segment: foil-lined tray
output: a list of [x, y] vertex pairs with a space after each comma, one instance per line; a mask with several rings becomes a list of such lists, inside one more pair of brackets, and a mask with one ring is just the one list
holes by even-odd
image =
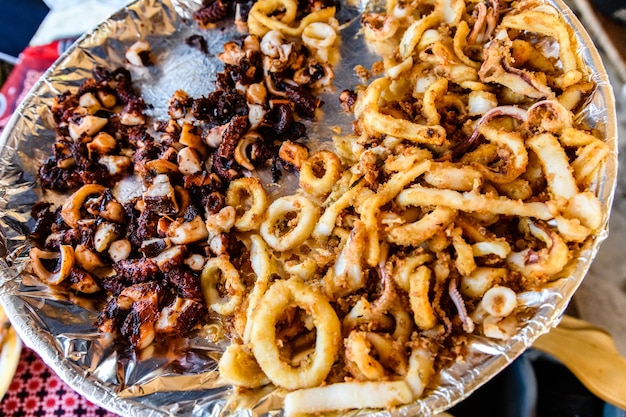
[[[182, 89], [194, 97], [208, 94], [221, 64], [216, 58], [224, 42], [241, 36], [234, 25], [226, 23], [210, 30], [200, 30], [190, 16], [200, 5], [200, 0], [138, 0], [117, 13], [80, 39], [48, 70], [19, 107], [0, 138], [0, 300], [25, 344], [34, 349], [70, 386], [93, 402], [123, 416], [280, 416], [284, 391], [270, 387], [246, 393], [238, 392], [219, 380], [216, 361], [225, 346], [213, 343], [200, 332], [187, 339], [172, 344], [167, 351], [159, 350], [139, 354], [117, 349], [116, 342], [93, 327], [98, 311], [92, 300], [57, 291], [40, 284], [28, 270], [30, 244], [27, 239], [32, 222], [29, 211], [37, 200], [61, 201], [62, 197], [43, 193], [36, 183], [37, 168], [49, 154], [54, 141], [53, 122], [50, 107], [56, 94], [69, 89], [75, 91], [98, 64], [110, 68], [127, 66], [155, 118], [166, 118], [168, 99], [175, 90]], [[608, 215], [613, 198], [617, 174], [617, 129], [613, 93], [598, 52], [581, 24], [561, 0], [550, 0], [572, 27], [578, 40], [578, 54], [589, 67], [597, 88], [579, 119], [588, 123], [613, 149], [594, 187], [607, 215], [601, 232], [588, 241], [559, 278], [541, 291], [521, 294], [528, 312], [518, 333], [509, 341], [496, 341], [472, 336], [467, 361], [456, 363], [440, 372], [438, 387], [416, 402], [391, 411], [353, 410], [341, 414], [357, 416], [367, 415], [428, 416], [452, 407], [494, 376], [532, 344], [536, 338], [557, 325], [572, 296], [582, 281], [608, 231]], [[311, 149], [330, 148], [331, 127], [339, 126], [346, 134], [351, 131], [351, 117], [340, 111], [336, 93], [359, 82], [352, 70], [358, 64], [368, 67], [380, 58], [368, 50], [359, 30], [360, 13], [379, 4], [363, 0], [359, 3], [343, 3], [338, 16], [341, 26], [341, 59], [334, 82], [337, 91], [323, 97], [323, 118], [307, 126]], [[155, 56], [156, 65], [148, 68], [132, 68], [124, 62], [125, 49], [139, 39], [148, 40]], [[186, 45], [184, 40], [192, 34], [200, 34], [208, 41], [209, 55]], [[290, 185], [270, 188], [270, 194], [284, 194]]]

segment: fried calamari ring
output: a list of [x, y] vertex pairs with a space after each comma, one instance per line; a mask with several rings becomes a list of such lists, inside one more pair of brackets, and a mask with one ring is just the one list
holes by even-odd
[[437, 107], [437, 105], [442, 103], [448, 88], [448, 80], [445, 78], [439, 78], [427, 88], [424, 94], [422, 106], [422, 112], [426, 119], [428, 125], [439, 125], [441, 121], [441, 116]]
[[410, 403], [415, 398], [411, 385], [403, 380], [398, 381], [362, 382], [340, 382], [325, 386], [298, 390], [289, 393], [285, 396], [284, 405], [285, 416], [290, 417], [305, 414], [321, 413], [327, 411], [367, 408], [380, 409], [387, 409], [397, 405]]
[[502, 20], [501, 25], [509, 28], [546, 35], [557, 39], [559, 44], [559, 57], [562, 65], [562, 69], [564, 73], [578, 69], [578, 61], [576, 57], [575, 50], [571, 44], [569, 32], [558, 15], [555, 9], [555, 14], [550, 14], [537, 10], [528, 10], [515, 14], [507, 14]]
[[413, 206], [442, 206], [465, 212], [482, 212], [486, 213], [512, 215], [523, 217], [532, 217], [543, 220], [549, 220], [555, 217], [553, 213], [556, 209], [553, 204], [538, 202], [530, 202], [526, 203], [501, 197], [492, 197], [472, 192], [461, 193], [451, 190], [444, 190], [428, 188], [417, 185], [400, 192], [395, 201], [402, 207]]
[[231, 344], [226, 349], [219, 361], [218, 365], [220, 378], [227, 382], [241, 387], [250, 388], [257, 388], [271, 383], [256, 361], [249, 345]]
[[384, 378], [386, 374], [385, 369], [381, 363], [370, 352], [373, 348], [372, 343], [368, 337], [370, 332], [366, 332], [353, 330], [345, 341], [345, 351], [347, 370], [360, 381], [371, 381], [380, 380]]
[[432, 272], [430, 268], [423, 265], [417, 268], [415, 272], [409, 275], [409, 298], [415, 324], [422, 330], [428, 330], [434, 327], [438, 322], [437, 318], [431, 304], [429, 297], [429, 293], [431, 285]]
[[460, 291], [462, 295], [474, 298], [481, 298], [489, 288], [490, 288], [497, 282], [505, 278], [508, 272], [506, 268], [477, 267], [471, 275], [461, 277]]
[[316, 21], [311, 23], [305, 27], [302, 32], [302, 40], [305, 45], [317, 60], [322, 63], [327, 62], [333, 63], [336, 59], [333, 55], [333, 49], [336, 47], [338, 40], [336, 29], [332, 26], [330, 24]]
[[[254, 320], [251, 337], [251, 342], [254, 355], [261, 368], [264, 372], [275, 385], [289, 389], [295, 389], [311, 387], [319, 385], [325, 380], [334, 362], [341, 343], [341, 328], [339, 320], [334, 310], [326, 298], [310, 286], [296, 279], [292, 279], [284, 281], [277, 281], [268, 289], [259, 304]], [[285, 311], [292, 307], [297, 307], [305, 311], [310, 317], [313, 324], [317, 328], [315, 347], [311, 357], [299, 366], [293, 366], [282, 358], [278, 348], [278, 342], [276, 334], [276, 327]]]
[[234, 225], [235, 229], [242, 231], [247, 231], [256, 230], [262, 222], [268, 205], [268, 198], [265, 190], [260, 180], [254, 177], [248, 177], [246, 178], [241, 178], [231, 181], [226, 192], [226, 197], [225, 201], [228, 206], [233, 206], [237, 211], [237, 218]]
[[478, 62], [472, 60], [465, 54], [464, 49], [467, 45], [468, 41], [468, 36], [470, 33], [469, 24], [465, 21], [461, 21], [458, 25], [453, 41], [453, 45], [454, 51], [458, 59], [465, 64], [476, 69], [479, 69], [481, 64]]
[[537, 251], [530, 248], [525, 249], [519, 252], [511, 252], [506, 260], [507, 265], [511, 270], [516, 271], [529, 279], [542, 280], [546, 280], [552, 277], [563, 269], [570, 260], [571, 254], [566, 243], [556, 232], [546, 226], [534, 222], [529, 219], [520, 219], [520, 228], [541, 241], [545, 243], [546, 247]]
[[[302, 18], [297, 26], [293, 26], [296, 19], [296, 14], [298, 6], [297, 1], [291, 0], [258, 0], [252, 7], [249, 13], [248, 21], [250, 33], [261, 37], [270, 30], [278, 30], [286, 35], [294, 37], [300, 36], [306, 27], [314, 22], [328, 22], [335, 14], [335, 7], [325, 8], [311, 13]], [[273, 15], [279, 13], [276, 17]]]
[[466, 242], [462, 235], [463, 233], [461, 228], [456, 227], [448, 232], [452, 239], [452, 243], [456, 253], [455, 265], [461, 276], [465, 276], [470, 275], [475, 270], [477, 266], [474, 259], [473, 249], [471, 245]]
[[[314, 229], [319, 217], [319, 212], [315, 204], [305, 197], [298, 195], [292, 195], [283, 197], [277, 199], [268, 207], [266, 220], [261, 224], [260, 231], [261, 235], [265, 240], [269, 246], [278, 251], [285, 251], [293, 248], [301, 244], [308, 239]], [[296, 212], [299, 214], [294, 218], [290, 218], [289, 215]]]
[[419, 43], [423, 35], [427, 30], [440, 24], [442, 20], [439, 10], [436, 9], [430, 14], [418, 20], [411, 24], [404, 33], [400, 42], [399, 47], [400, 55], [402, 59], [406, 59], [413, 54], [416, 47]]
[[418, 254], [409, 256], [398, 260], [393, 274], [392, 275], [395, 283], [402, 289], [408, 293], [410, 290], [410, 276], [421, 266], [428, 262], [432, 261], [433, 257], [430, 253], [420, 253]]
[[387, 231], [387, 241], [402, 246], [416, 246], [424, 242], [432, 237], [437, 233], [442, 230], [456, 218], [456, 210], [445, 207], [437, 207], [433, 210], [414, 222], [394, 227]]
[[610, 152], [610, 148], [606, 143], [596, 139], [596, 140], [586, 146], [579, 151], [577, 157], [571, 164], [573, 170], [573, 174], [577, 184], [581, 189], [587, 187], [592, 184], [594, 180], [597, 176], [595, 174]]
[[513, 290], [505, 286], [495, 285], [487, 290], [483, 295], [481, 300], [471, 315], [472, 319], [477, 322], [482, 322], [489, 317], [494, 317], [501, 318], [509, 316], [517, 306], [517, 295]]
[[424, 181], [434, 187], [442, 189], [451, 189], [457, 191], [470, 191], [479, 187], [483, 181], [483, 175], [477, 170], [469, 166], [459, 166], [446, 163], [433, 163], [429, 171], [424, 174]]
[[346, 192], [342, 194], [339, 198], [326, 208], [315, 227], [312, 236], [318, 240], [323, 240], [328, 238], [332, 233], [335, 228], [336, 222], [342, 211], [347, 208], [354, 205], [358, 195], [372, 193], [369, 189], [365, 188], [362, 183], [356, 184]]
[[[225, 255], [209, 259], [202, 270], [201, 277], [201, 286], [204, 298], [210, 309], [221, 315], [228, 316], [234, 314], [242, 302], [245, 288], [241, 281], [239, 273]], [[223, 281], [223, 285], [227, 294], [222, 296], [218, 288], [221, 287], [220, 281]]]
[[[390, 87], [391, 80], [387, 78], [379, 78], [371, 83], [366, 90], [359, 105], [359, 109], [362, 110], [362, 119], [364, 127], [372, 136], [381, 135], [388, 135], [409, 140], [414, 142], [437, 145], [442, 145], [446, 138], [446, 131], [442, 126], [436, 125], [431, 126], [415, 123], [408, 120], [394, 117], [380, 112], [378, 102], [382, 93]], [[359, 111], [355, 108], [355, 116], [359, 118]]]
[[340, 178], [343, 170], [341, 161], [335, 153], [329, 151], [323, 150], [314, 154], [305, 161], [301, 167], [300, 171], [299, 184], [302, 189], [308, 194], [318, 197], [323, 197], [329, 193]]
[[389, 180], [381, 186], [377, 193], [366, 199], [358, 210], [361, 212], [362, 219], [368, 231], [368, 239], [366, 259], [369, 266], [377, 266], [380, 256], [380, 248], [378, 220], [381, 207], [389, 202], [409, 184], [429, 169], [431, 161], [427, 160], [417, 162], [413, 167], [406, 171], [393, 174]]
[[[69, 275], [74, 265], [74, 247], [67, 245], [60, 245], [60, 252], [53, 252], [41, 250], [35, 247], [31, 248], [29, 255], [33, 272], [45, 283], [49, 285], [57, 285], [64, 281]], [[59, 259], [59, 264], [58, 268], [55, 272], [50, 271], [43, 265], [42, 260], [51, 260], [54, 259]]]
[[267, 245], [261, 236], [255, 235], [250, 236], [251, 241], [250, 252], [251, 267], [256, 276], [254, 287], [248, 295], [247, 301], [248, 303], [246, 311], [246, 323], [243, 337], [244, 343], [249, 343], [251, 335], [254, 315], [258, 304], [269, 286], [269, 281], [272, 274], [275, 270], [274, 264]]
[[518, 133], [489, 127], [488, 125], [482, 124], [477, 130], [491, 143], [497, 145], [499, 149], [505, 148], [508, 152], [509, 156], [503, 159], [505, 164], [496, 172], [489, 167], [480, 163], [473, 163], [472, 166], [479, 170], [486, 179], [498, 184], [504, 184], [509, 183], [524, 173], [528, 162], [528, 155], [523, 138]]
[[434, 363], [435, 359], [434, 355], [427, 346], [420, 346], [412, 349], [412, 350], [409, 360], [409, 367], [406, 379], [410, 386], [413, 392], [413, 395], [417, 398], [423, 394], [424, 390], [434, 375], [435, 371]]
[[337, 257], [334, 264], [328, 271], [324, 279], [326, 292], [332, 300], [343, 297], [365, 287], [365, 270], [363, 267], [364, 248], [367, 240], [367, 231], [362, 221], [357, 220], [341, 252]]
[[63, 205], [61, 211], [61, 216], [66, 224], [71, 227], [74, 228], [78, 227], [78, 222], [82, 217], [81, 211], [86, 199], [91, 195], [101, 195], [107, 190], [104, 186], [97, 184], [86, 184], [73, 193]]
[[419, 43], [425, 31], [438, 25], [444, 23], [454, 26], [460, 21], [465, 10], [465, 2], [458, 0], [437, 0], [433, 11], [428, 15], [412, 23], [403, 35], [399, 45], [399, 49], [402, 59], [405, 59], [412, 54]]
[[407, 359], [403, 347], [389, 335], [380, 334], [375, 332], [353, 330], [344, 342], [345, 346], [346, 367], [350, 373], [360, 381], [372, 381], [384, 379], [389, 376], [391, 370], [397, 376], [402, 376], [406, 375], [407, 369]]
[[564, 149], [553, 135], [548, 133], [544, 133], [533, 137], [526, 141], [527, 145], [536, 153], [539, 158], [548, 186], [552, 198], [560, 198], [569, 199], [578, 193], [578, 188], [570, 167], [569, 161]]

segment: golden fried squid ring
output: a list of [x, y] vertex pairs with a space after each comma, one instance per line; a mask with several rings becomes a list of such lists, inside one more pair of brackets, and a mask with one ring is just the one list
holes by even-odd
[[472, 252], [474, 257], [480, 257], [490, 255], [495, 255], [503, 259], [510, 253], [511, 249], [510, 244], [503, 239], [501, 240], [485, 241], [477, 242], [472, 245]]
[[300, 170], [299, 185], [307, 194], [318, 197], [322, 197], [326, 195], [331, 191], [333, 187], [341, 177], [343, 170], [341, 161], [335, 153], [329, 151], [323, 150], [314, 154], [303, 163]]
[[553, 199], [560, 197], [565, 199], [569, 199], [578, 193], [578, 188], [571, 171], [569, 161], [564, 149], [553, 135], [548, 133], [544, 133], [533, 137], [527, 140], [528, 146], [535, 152], [538, 157], [546, 179], [548, 183], [548, 188]]
[[462, 193], [451, 190], [443, 190], [428, 188], [417, 185], [400, 192], [395, 200], [401, 207], [416, 206], [442, 206], [461, 211], [470, 212], [478, 212], [519, 216], [526, 217], [532, 217], [543, 220], [549, 220], [554, 218], [553, 210], [555, 213], [557, 209], [550, 204], [539, 202], [532, 202], [526, 203], [519, 201], [501, 197], [493, 197], [472, 192], [468, 192]]
[[432, 261], [433, 257], [430, 253], [419, 253], [414, 255], [413, 255], [397, 260], [394, 272], [392, 275], [395, 283], [402, 289], [408, 293], [410, 290], [410, 276], [415, 272], [417, 268], [428, 262]]
[[516, 14], [509, 13], [501, 20], [501, 25], [505, 27], [528, 32], [533, 32], [553, 37], [557, 39], [559, 44], [559, 57], [562, 65], [562, 69], [564, 73], [578, 69], [578, 61], [576, 57], [575, 48], [571, 46], [569, 31], [558, 16], [540, 11], [536, 10], [527, 10]]
[[416, 21], [409, 26], [402, 36], [399, 47], [400, 55], [403, 60], [407, 58], [413, 54], [416, 47], [420, 41], [425, 31], [440, 24], [442, 20], [439, 10], [436, 7], [430, 14]]
[[[242, 231], [250, 231], [258, 228], [263, 220], [268, 204], [268, 198], [265, 190], [260, 180], [254, 177], [241, 178], [231, 181], [226, 193], [225, 204], [234, 207], [237, 211], [237, 217], [234, 224], [235, 229]], [[246, 206], [250, 200], [249, 208]]]
[[459, 85], [464, 88], [472, 89], [478, 87], [474, 83], [478, 82], [478, 73], [476, 69], [470, 66], [464, 64], [456, 56], [451, 42], [437, 41], [430, 45], [419, 54], [419, 60], [426, 62], [433, 66], [439, 67], [444, 75], [452, 82]]
[[542, 100], [532, 105], [527, 111], [527, 118], [526, 122], [532, 131], [539, 133], [551, 133], [558, 134], [565, 129], [572, 128], [573, 119], [573, 114], [556, 100]]
[[397, 381], [363, 382], [342, 382], [320, 387], [297, 390], [286, 394], [284, 401], [284, 409], [285, 417], [292, 417], [305, 414], [314, 414], [328, 411], [367, 408], [378, 409], [388, 409], [395, 406], [412, 402], [416, 397], [410, 384], [404, 380]]
[[430, 164], [430, 160], [418, 161], [412, 168], [406, 171], [393, 174], [388, 181], [379, 188], [378, 192], [365, 200], [359, 209], [363, 221], [368, 231], [368, 242], [366, 252], [367, 263], [371, 266], [376, 266], [380, 258], [380, 247], [378, 218], [381, 207], [389, 202], [405, 187], [428, 170]]
[[444, 23], [454, 26], [460, 21], [462, 16], [465, 11], [465, 2], [460, 0], [437, 0], [433, 11], [428, 15], [414, 22], [404, 33], [400, 42], [399, 49], [401, 58], [405, 59], [411, 55], [420, 41], [425, 31], [438, 25]]
[[261, 299], [267, 290], [270, 278], [275, 269], [267, 245], [261, 236], [255, 235], [250, 236], [251, 241], [250, 254], [251, 266], [256, 276], [254, 286], [247, 298], [246, 323], [243, 337], [244, 343], [249, 343], [251, 336], [254, 314]]
[[297, 253], [282, 252], [284, 256], [291, 258], [283, 261], [282, 266], [288, 276], [295, 277], [306, 280], [313, 278], [318, 269], [318, 265], [316, 260], [301, 254]]
[[516, 132], [512, 132], [493, 128], [484, 124], [478, 127], [478, 131], [491, 143], [496, 144], [500, 149], [505, 148], [510, 152], [507, 158], [503, 158], [506, 165], [502, 167], [496, 172], [481, 163], [473, 163], [472, 166], [481, 172], [486, 179], [498, 184], [504, 184], [509, 183], [524, 173], [528, 163], [528, 154], [524, 143], [524, 139]]
[[403, 73], [412, 69], [414, 64], [412, 59], [414, 58], [410, 57], [395, 65], [390, 67], [385, 70], [385, 75], [390, 78], [394, 79], [398, 79]]
[[482, 184], [483, 178], [481, 173], [474, 168], [467, 166], [459, 166], [446, 163], [433, 163], [429, 171], [424, 174], [424, 181], [434, 187], [444, 189], [451, 189], [457, 191], [470, 191], [476, 189]]
[[462, 235], [462, 229], [458, 227], [450, 230], [449, 234], [452, 238], [452, 243], [456, 253], [455, 265], [461, 276], [468, 276], [475, 270], [477, 266], [474, 259], [473, 249], [471, 245], [466, 242]]
[[583, 226], [595, 231], [601, 226], [604, 217], [601, 203], [596, 195], [590, 191], [586, 191], [577, 194], [568, 200], [563, 212], [563, 216], [569, 219], [577, 219]]
[[428, 330], [436, 326], [438, 322], [437, 318], [431, 304], [429, 297], [429, 292], [431, 285], [432, 273], [431, 269], [426, 266], [422, 265], [413, 273], [409, 275], [409, 299], [415, 324], [422, 330]]
[[418, 220], [414, 222], [394, 227], [387, 231], [387, 241], [402, 246], [416, 246], [426, 241], [442, 230], [456, 218], [456, 211], [446, 207], [436, 207], [435, 209]]
[[[384, 379], [389, 373], [383, 363], [396, 374], [404, 376], [407, 370], [406, 358], [399, 344], [389, 337], [373, 332], [368, 332], [352, 330], [345, 342], [345, 347], [346, 367], [351, 374], [360, 381], [372, 381]], [[376, 354], [371, 353], [374, 350]]]
[[318, 240], [323, 240], [328, 238], [332, 233], [335, 227], [337, 219], [343, 210], [355, 204], [355, 201], [360, 194], [371, 192], [369, 189], [364, 188], [362, 183], [358, 183], [344, 193], [334, 202], [326, 208], [315, 227], [312, 236]]
[[593, 143], [594, 142], [599, 140], [594, 136], [587, 132], [570, 127], [562, 130], [560, 135], [559, 140], [563, 146], [568, 147], [583, 147]]
[[484, 60], [478, 73], [480, 80], [486, 83], [496, 83], [505, 86], [517, 94], [529, 97], [535, 99], [554, 98], [554, 92], [535, 74], [525, 69], [520, 69], [513, 66], [511, 54], [512, 43], [505, 29], [501, 29], [491, 41], [486, 46], [483, 52]]
[[557, 229], [562, 237], [569, 242], [582, 242], [591, 234], [591, 230], [581, 224], [580, 220], [576, 219], [569, 219], [559, 216], [555, 218], [556, 224]]
[[545, 280], [550, 278], [562, 270], [569, 261], [571, 255], [567, 245], [559, 234], [544, 225], [534, 222], [529, 219], [520, 219], [520, 230], [533, 236], [546, 244], [546, 247], [537, 251], [530, 248], [525, 249], [519, 252], [512, 252], [506, 259], [507, 266], [512, 270], [518, 272], [525, 277], [537, 280]]
[[494, 285], [494, 283], [498, 282], [506, 277], [508, 270], [505, 268], [477, 267], [472, 273], [471, 275], [461, 277], [460, 289], [460, 293], [465, 296], [473, 298], [480, 298], [484, 295], [486, 291]]
[[[74, 265], [74, 260], [75, 260], [73, 247], [68, 245], [60, 245], [60, 252], [53, 252], [41, 250], [35, 247], [31, 248], [29, 255], [33, 272], [37, 275], [40, 280], [49, 285], [58, 285], [69, 276]], [[58, 269], [54, 272], [49, 271], [42, 263], [44, 259], [46, 260], [59, 259]]]
[[566, 147], [579, 147], [576, 158], [571, 164], [578, 187], [583, 188], [587, 187], [593, 182], [594, 174], [611, 151], [608, 145], [587, 132], [570, 127], [562, 130], [559, 139], [560, 143]]
[[481, 300], [472, 314], [472, 319], [481, 322], [488, 316], [501, 318], [509, 315], [513, 312], [517, 305], [517, 295], [513, 290], [507, 287], [497, 285], [488, 289], [484, 294]]
[[333, 63], [336, 59], [333, 55], [333, 48], [336, 46], [338, 39], [337, 33], [334, 27], [327, 23], [317, 22], [312, 22], [302, 30], [302, 41], [317, 60], [322, 63], [327, 62]]
[[[380, 113], [378, 101], [382, 93], [390, 86], [391, 80], [387, 78], [379, 78], [371, 83], [366, 90], [363, 96], [360, 104], [362, 111], [362, 121], [365, 128], [372, 136], [381, 135], [383, 134], [405, 139], [418, 143], [441, 145], [445, 142], [446, 136], [445, 129], [441, 126], [431, 126], [414, 123], [408, 120], [398, 118]], [[355, 110], [355, 116], [359, 118], [357, 110]]]
[[[275, 22], [280, 22], [289, 25], [295, 21], [297, 12], [297, 2], [290, 0], [269, 0], [256, 3], [249, 13], [248, 18], [249, 29], [251, 34], [260, 37], [264, 36], [268, 31], [276, 29]], [[263, 24], [262, 21], [264, 17], [271, 20], [270, 24]], [[268, 17], [273, 13], [277, 13], [276, 17]]]
[[366, 246], [368, 235], [363, 222], [357, 220], [345, 244], [332, 267], [328, 271], [324, 279], [326, 292], [333, 299], [344, 297], [356, 291], [365, 287], [365, 272], [363, 266], [363, 261], [364, 255], [363, 250]]
[[437, 106], [438, 103], [442, 103], [444, 97], [447, 92], [448, 86], [448, 80], [445, 78], [440, 78], [430, 85], [426, 90], [424, 94], [422, 108], [422, 112], [426, 119], [428, 125], [440, 125], [441, 118]]
[[349, 372], [360, 381], [369, 381], [380, 380], [384, 378], [386, 373], [383, 365], [369, 352], [373, 349], [371, 343], [368, 339], [369, 332], [365, 332], [353, 330], [345, 341], [346, 351], [345, 349], [346, 362], [346, 366]]
[[226, 349], [219, 361], [218, 365], [220, 378], [226, 382], [235, 385], [246, 388], [257, 388], [271, 383], [256, 361], [249, 345], [231, 344]]
[[494, 183], [493, 185], [499, 193], [504, 195], [512, 199], [517, 200], [526, 200], [532, 197], [533, 193], [532, 187], [529, 181], [523, 178], [519, 177], [508, 183], [504, 184], [500, 184]]
[[364, 32], [365, 39], [371, 42], [378, 42], [386, 40], [392, 37], [396, 33], [400, 26], [399, 20], [395, 16], [388, 14], [370, 13], [366, 13], [362, 15], [361, 21]]
[[412, 349], [412, 350], [409, 360], [409, 367], [406, 378], [407, 383], [410, 385], [415, 398], [421, 397], [427, 385], [429, 384], [435, 373], [434, 363], [435, 359], [435, 355], [430, 350], [427, 346], [420, 346]]
[[[204, 298], [208, 307], [219, 314], [226, 316], [233, 315], [242, 303], [245, 288], [241, 281], [239, 273], [225, 255], [209, 259], [206, 263], [201, 274], [201, 286]], [[221, 280], [225, 289], [226, 295], [222, 296], [219, 289], [220, 285]]]
[[81, 211], [86, 199], [91, 195], [101, 195], [107, 190], [104, 186], [97, 184], [86, 184], [73, 193], [63, 205], [61, 211], [61, 216], [66, 224], [71, 227], [74, 228], [78, 227], [78, 222], [82, 217]]
[[[326, 298], [310, 286], [296, 279], [291, 279], [284, 281], [276, 281], [267, 291], [259, 304], [254, 320], [251, 337], [251, 342], [254, 355], [261, 368], [264, 372], [275, 385], [289, 389], [295, 389], [311, 387], [319, 385], [325, 380], [334, 362], [342, 339], [340, 322], [333, 308]], [[282, 358], [278, 348], [278, 341], [276, 335], [276, 327], [285, 311], [292, 307], [298, 307], [306, 312], [310, 316], [312, 324], [317, 328], [314, 352], [306, 361], [296, 368]]]
[[[265, 240], [269, 246], [278, 251], [285, 251], [293, 248], [301, 244], [308, 239], [314, 229], [319, 217], [319, 212], [315, 204], [305, 197], [298, 195], [292, 195], [283, 197], [277, 199], [268, 207], [266, 220], [261, 224], [260, 231], [261, 235]], [[298, 212], [297, 218], [293, 219], [287, 218], [288, 214]]]
[[578, 186], [583, 189], [589, 186], [597, 176], [595, 174], [610, 152], [609, 146], [605, 143], [596, 139], [595, 141], [589, 144], [580, 150], [579, 151], [576, 158], [571, 164], [574, 177]]
[[[252, 7], [250, 11], [248, 20], [250, 33], [261, 37], [270, 30], [277, 30], [288, 36], [295, 37], [300, 36], [306, 27], [314, 22], [328, 22], [335, 14], [335, 7], [325, 8], [311, 13], [301, 19], [298, 26], [292, 26], [296, 19], [297, 6], [297, 1], [293, 0], [258, 0]], [[278, 12], [283, 14], [276, 16], [272, 16]]]
[[467, 45], [467, 40], [470, 33], [470, 29], [468, 23], [465, 21], [460, 21], [458, 25], [453, 41], [453, 45], [454, 51], [458, 59], [466, 65], [476, 69], [479, 69], [481, 65], [480, 63], [472, 60], [465, 54], [464, 49]]
[[[393, 303], [388, 307], [386, 311], [377, 307], [362, 297], [344, 318], [342, 324], [343, 333], [347, 334], [354, 329], [360, 326], [366, 326], [371, 329], [385, 331], [393, 329], [391, 335], [394, 340], [409, 340], [413, 327], [413, 323], [410, 316], [399, 303]], [[387, 315], [388, 313], [392, 318]]]

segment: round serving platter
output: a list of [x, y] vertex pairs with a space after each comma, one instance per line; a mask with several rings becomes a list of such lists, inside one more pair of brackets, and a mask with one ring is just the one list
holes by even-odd
[[[190, 15], [201, 5], [197, 0], [139, 0], [125, 7], [78, 40], [43, 76], [24, 100], [0, 137], [0, 248], [2, 252], [0, 280], [0, 300], [25, 344], [33, 349], [74, 389], [96, 404], [123, 416], [280, 415], [284, 392], [270, 388], [248, 395], [239, 394], [230, 387], [219, 384], [215, 363], [223, 348], [197, 335], [188, 341], [186, 353], [178, 357], [167, 355], [139, 358], [128, 352], [117, 350], [114, 341], [92, 327], [98, 313], [89, 299], [78, 299], [71, 294], [55, 292], [37, 282], [27, 270], [29, 244], [26, 237], [31, 226], [30, 209], [44, 194], [35, 181], [38, 167], [47, 156], [54, 141], [53, 123], [50, 107], [56, 94], [69, 89], [75, 90], [89, 77], [95, 64], [112, 69], [125, 64], [125, 49], [140, 38], [148, 41], [156, 58], [154, 68], [132, 69], [134, 82], [156, 117], [166, 114], [167, 101], [175, 90], [183, 89], [193, 96], [205, 95], [213, 89], [213, 75], [222, 65], [216, 58], [224, 42], [240, 35], [234, 25], [223, 25], [211, 30], [199, 30]], [[607, 214], [602, 231], [589, 240], [557, 280], [541, 291], [523, 294], [531, 312], [518, 333], [510, 340], [497, 342], [477, 337], [470, 344], [470, 355], [463, 361], [441, 371], [438, 387], [416, 402], [391, 411], [378, 411], [375, 415], [431, 415], [451, 407], [493, 377], [531, 345], [535, 339], [556, 325], [582, 280], [607, 233], [608, 218], [617, 176], [617, 132], [614, 97], [600, 55], [580, 22], [561, 0], [547, 2], [558, 9], [574, 30], [578, 43], [578, 53], [590, 69], [597, 88], [580, 117], [588, 122], [613, 150], [598, 179], [595, 189]], [[366, 52], [363, 37], [359, 35], [359, 13], [372, 5], [364, 2], [356, 6], [344, 5], [339, 19], [342, 24], [341, 62], [334, 83], [338, 90], [354, 87], [357, 82], [352, 69], [357, 63], [369, 67], [378, 57]], [[349, 130], [351, 120], [339, 111], [337, 99], [325, 100], [323, 120], [308, 127], [312, 136], [330, 137], [330, 127], [339, 125]], [[184, 45], [185, 38], [200, 33], [209, 43], [209, 55]], [[370, 415], [372, 410], [352, 410], [347, 415]], [[48, 200], [56, 198], [46, 194]]]

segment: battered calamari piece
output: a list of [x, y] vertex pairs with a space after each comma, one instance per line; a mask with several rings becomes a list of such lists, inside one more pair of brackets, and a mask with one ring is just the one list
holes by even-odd
[[[47, 204], [35, 205], [31, 268], [41, 281], [85, 293], [105, 293], [109, 300], [97, 323], [99, 329], [125, 337], [136, 350], [216, 320], [231, 343], [218, 364], [222, 381], [251, 390], [270, 384], [287, 389], [285, 411], [286, 416], [358, 408], [392, 408], [411, 403], [437, 386], [437, 371], [462, 358], [472, 334], [503, 341], [512, 338], [523, 324], [520, 292], [540, 290], [575, 260], [578, 249], [601, 230], [607, 212], [593, 191], [610, 147], [579, 123], [573, 111], [581, 108], [594, 87], [576, 55], [573, 34], [552, 7], [534, 0], [469, 2], [458, 0], [408, 3], [390, 0], [384, 13], [363, 15], [364, 36], [371, 43], [382, 42], [394, 52], [383, 57], [384, 75], [356, 93], [346, 89], [339, 97], [345, 110], [355, 112], [354, 135], [334, 138], [335, 149], [308, 153], [303, 119], [316, 119], [321, 102], [315, 94], [331, 86], [340, 35], [332, 2], [311, 1], [302, 9], [294, 0], [258, 0], [246, 19], [251, 34], [240, 42], [227, 42], [218, 57], [225, 65], [208, 96], [194, 99], [179, 89], [169, 101], [169, 120], [154, 123], [155, 136], [147, 132], [143, 100], [133, 91], [129, 72], [98, 69], [76, 94], [61, 94], [53, 108], [58, 134], [53, 154], [39, 170], [43, 187], [74, 192], [59, 210]], [[273, 196], [256, 176], [259, 169], [270, 169], [277, 182], [283, 169], [299, 176], [299, 189], [290, 195]], [[130, 172], [139, 176], [145, 186], [142, 195], [122, 205], [109, 188]], [[205, 2], [194, 18], [203, 26], [225, 17], [227, 5], [219, 1]], [[105, 109], [115, 116], [99, 117]]]

